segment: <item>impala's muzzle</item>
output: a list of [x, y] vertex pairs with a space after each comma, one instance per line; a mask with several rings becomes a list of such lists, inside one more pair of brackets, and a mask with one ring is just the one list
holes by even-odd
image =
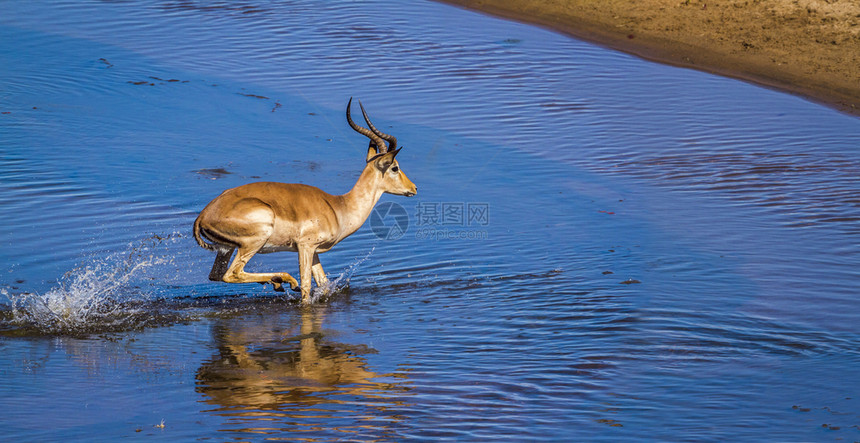
[[406, 179], [406, 180], [408, 184], [408, 188], [402, 195], [409, 197], [415, 196], [417, 193], [417, 186], [413, 183], [407, 178]]

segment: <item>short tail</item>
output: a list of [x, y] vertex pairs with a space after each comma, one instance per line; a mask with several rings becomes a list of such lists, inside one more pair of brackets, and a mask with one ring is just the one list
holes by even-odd
[[203, 248], [209, 250], [216, 250], [215, 246], [205, 241], [204, 240], [201, 235], [200, 222], [200, 215], [195, 220], [193, 227], [193, 235], [198, 244]]

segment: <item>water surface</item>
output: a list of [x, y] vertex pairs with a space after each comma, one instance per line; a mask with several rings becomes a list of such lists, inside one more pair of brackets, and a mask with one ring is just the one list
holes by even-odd
[[[434, 3], [224, 2], [151, 1], [133, 2], [32, 2], [5, 5], [0, 24], [0, 258], [3, 264], [0, 321], [2, 437], [23, 440], [147, 438], [256, 441], [265, 439], [356, 440], [454, 439], [823, 441], [860, 439], [858, 265], [860, 249], [860, 121], [795, 97], [707, 74], [649, 63], [552, 33]], [[409, 213], [409, 227], [399, 239], [384, 239], [368, 225], [321, 258], [339, 290], [306, 309], [262, 286], [214, 284], [206, 279], [213, 256], [189, 238], [191, 222], [206, 203], [224, 189], [257, 180], [309, 183], [336, 194], [349, 190], [362, 168], [366, 139], [347, 128], [342, 111], [350, 95], [362, 99], [379, 127], [396, 135], [405, 148], [397, 158], [421, 191], [416, 198], [383, 197]], [[250, 269], [298, 271], [295, 254], [255, 256]]]

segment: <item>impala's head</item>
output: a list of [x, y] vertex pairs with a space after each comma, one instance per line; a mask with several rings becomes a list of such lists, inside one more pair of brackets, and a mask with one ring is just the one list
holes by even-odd
[[382, 190], [387, 193], [398, 195], [403, 195], [409, 197], [416, 195], [417, 191], [416, 185], [404, 174], [395, 158], [400, 149], [395, 150], [371, 156], [369, 151], [368, 153], [367, 163], [382, 174]]
[[[395, 158], [402, 148], [397, 149], [397, 141], [395, 137], [381, 132], [372, 124], [366, 112], [360, 102], [359, 103], [368, 128], [357, 125], [351, 118], [350, 111], [352, 98], [351, 97], [346, 110], [346, 117], [351, 127], [356, 131], [366, 136], [370, 139], [366, 160], [368, 167], [372, 168], [382, 176], [381, 187], [383, 192], [397, 195], [412, 196], [417, 194], [417, 186], [404, 174]], [[387, 147], [385, 141], [389, 142]]]

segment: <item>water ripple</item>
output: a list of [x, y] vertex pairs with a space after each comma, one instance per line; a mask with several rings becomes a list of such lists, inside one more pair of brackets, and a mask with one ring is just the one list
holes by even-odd
[[[38, 437], [84, 439], [93, 428], [109, 436], [137, 434], [132, 427], [107, 429], [101, 413], [92, 426], [66, 425], [60, 418], [85, 416], [90, 409], [61, 402], [88, 396], [107, 384], [91, 382], [95, 372], [117, 382], [104, 395], [150, 411], [166, 411], [172, 438], [438, 439], [491, 440], [817, 440], [826, 432], [850, 439], [848, 422], [837, 432], [825, 405], [856, 406], [843, 382], [857, 376], [856, 268], [859, 242], [857, 121], [791, 97], [710, 75], [651, 64], [541, 30], [432, 3], [196, 1], [152, 0], [141, 2], [32, 2], [11, 4], [0, 19], [0, 62], [5, 78], [0, 93], [0, 257], [8, 269], [0, 278], [7, 304], [0, 306], [0, 344], [5, 354], [0, 400], [10, 438], [31, 439], [46, 413], [56, 421]], [[302, 182], [341, 192], [353, 185], [367, 144], [342, 123], [344, 100], [360, 96], [380, 128], [390, 128], [407, 147], [397, 158], [422, 191], [414, 201], [386, 195], [410, 214], [410, 226], [399, 240], [381, 240], [367, 225], [322, 258], [329, 275], [342, 277], [332, 292], [319, 291], [313, 309], [298, 309], [293, 295], [280, 296], [259, 285], [225, 285], [205, 280], [213, 258], [186, 235], [199, 209], [224, 189], [257, 180]], [[248, 268], [297, 270], [295, 254], [255, 256]], [[456, 212], [458, 205], [487, 205], [487, 223], [473, 223]], [[158, 398], [147, 402], [139, 390], [158, 373]], [[421, 208], [433, 206], [449, 219], [422, 220]], [[144, 413], [115, 421], [139, 424]]]

